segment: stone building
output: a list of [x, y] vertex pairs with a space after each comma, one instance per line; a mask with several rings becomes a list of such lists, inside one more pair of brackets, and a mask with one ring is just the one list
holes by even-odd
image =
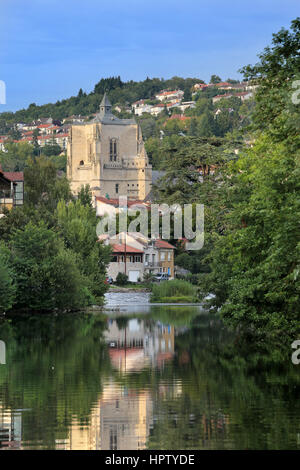
[[151, 190], [152, 176], [152, 169], [145, 150], [140, 127], [133, 119], [119, 119], [110, 112], [112, 107], [105, 93], [100, 106], [100, 111], [92, 121], [85, 123], [71, 126], [68, 147], [67, 176], [70, 181], [72, 190], [75, 193], [79, 191], [82, 185], [89, 184], [93, 195], [110, 198], [116, 198], [121, 195], [126, 196], [131, 200], [135, 199], [144, 200]]

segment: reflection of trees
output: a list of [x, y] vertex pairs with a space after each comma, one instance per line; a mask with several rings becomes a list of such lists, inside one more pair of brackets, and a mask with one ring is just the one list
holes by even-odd
[[[163, 324], [175, 325], [175, 355], [161, 368], [154, 368], [146, 365], [143, 369], [125, 372], [111, 367], [107, 347], [101, 339], [107, 322], [100, 317], [83, 315], [51, 317], [47, 316], [14, 318], [10, 323], [6, 320], [0, 324], [0, 339], [6, 342], [7, 350], [7, 366], [0, 368], [0, 399], [4, 408], [33, 410], [22, 412], [22, 438], [38, 446], [38, 440], [46, 447], [54, 448], [56, 439], [65, 439], [74, 416], [83, 425], [88, 422], [91, 411], [101, 395], [103, 382], [109, 377], [117, 390], [140, 393], [146, 392], [153, 405], [153, 423], [148, 443], [149, 448], [164, 449], [223, 448], [259, 449], [276, 448], [297, 448], [297, 435], [300, 431], [296, 418], [300, 415], [300, 405], [297, 401], [300, 382], [298, 369], [290, 363], [290, 355], [276, 345], [261, 346], [241, 343], [223, 328], [218, 317], [204, 313], [196, 315], [193, 308], [166, 309], [156, 306], [153, 315], [137, 316], [153, 332], [158, 319]], [[125, 321], [117, 319], [119, 328], [124, 328], [129, 318]]]
[[194, 306], [181, 306], [183, 307], [177, 306], [152, 306], [151, 313], [151, 318], [156, 319], [163, 323], [167, 324], [171, 324], [173, 326], [188, 326], [191, 322], [194, 317], [199, 313], [199, 308]]
[[300, 406], [297, 400], [300, 382], [299, 375], [283, 351], [274, 352], [271, 346], [259, 351], [256, 345], [250, 352], [249, 345], [235, 345], [231, 339], [212, 317], [200, 316], [194, 321], [194, 326], [188, 331], [176, 338], [176, 356], [172, 368], [164, 371], [169, 377], [181, 379], [182, 387], [181, 395], [172, 397], [172, 392], [162, 401], [158, 396], [154, 406], [156, 417], [152, 434], [149, 441], [149, 448], [172, 449], [214, 448], [259, 449], [273, 449], [296, 448], [298, 425], [296, 418], [300, 412]]
[[104, 322], [95, 316], [77, 315], [75, 316], [60, 316], [56, 317], [44, 316], [13, 319], [11, 323], [6, 322], [0, 326], [0, 336], [7, 343], [7, 367], [0, 369], [0, 398], [4, 408], [21, 409], [31, 409], [31, 413], [24, 411], [22, 415], [22, 427], [23, 439], [35, 442], [42, 442], [45, 446], [54, 448], [55, 439], [65, 439], [72, 418], [76, 417], [83, 425], [87, 420], [92, 407], [96, 403], [101, 391], [101, 377], [109, 372], [110, 364], [105, 345], [99, 341], [104, 327]]

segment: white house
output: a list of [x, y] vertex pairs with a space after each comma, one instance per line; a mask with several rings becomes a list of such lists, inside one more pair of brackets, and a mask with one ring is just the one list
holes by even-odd
[[188, 101], [184, 102], [180, 102], [182, 103], [176, 106], [183, 112], [187, 109], [191, 108], [195, 108], [196, 106], [196, 105], [195, 101]]
[[144, 269], [143, 258], [144, 254], [143, 251], [124, 243], [117, 243], [112, 245], [113, 254], [112, 256], [112, 260], [109, 264], [107, 270], [107, 274], [115, 281], [119, 273], [123, 273], [127, 275], [130, 282], [137, 282], [143, 279]]
[[164, 90], [154, 96], [154, 97], [160, 101], [170, 101], [174, 99], [179, 100], [181, 101], [183, 97], [184, 93], [183, 91], [178, 89], [179, 90], [169, 91], [164, 91]]
[[137, 101], [132, 104], [132, 108], [134, 112], [135, 115], [141, 115], [144, 113], [150, 113], [152, 109], [152, 105], [149, 104], [144, 101], [146, 100], [141, 100]]

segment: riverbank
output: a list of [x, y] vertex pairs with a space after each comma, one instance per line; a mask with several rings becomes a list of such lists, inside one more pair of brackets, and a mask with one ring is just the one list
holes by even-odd
[[133, 285], [119, 286], [111, 285], [108, 291], [108, 292], [113, 293], [111, 292], [118, 293], [128, 293], [133, 292], [131, 293], [140, 292], [151, 292], [151, 288], [149, 287], [145, 287], [144, 285], [140, 285], [136, 284], [138, 285]]

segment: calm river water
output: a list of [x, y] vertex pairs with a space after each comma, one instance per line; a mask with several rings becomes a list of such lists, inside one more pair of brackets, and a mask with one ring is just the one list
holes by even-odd
[[0, 320], [0, 449], [7, 449], [200, 449], [300, 449], [300, 367], [291, 363], [290, 354], [285, 354], [277, 347], [260, 348], [243, 344], [236, 336], [226, 330], [219, 318], [204, 311], [199, 307], [181, 306], [149, 306], [146, 294], [112, 294], [107, 296], [109, 311], [105, 314], [78, 314], [70, 316], [48, 316], [16, 317]]

